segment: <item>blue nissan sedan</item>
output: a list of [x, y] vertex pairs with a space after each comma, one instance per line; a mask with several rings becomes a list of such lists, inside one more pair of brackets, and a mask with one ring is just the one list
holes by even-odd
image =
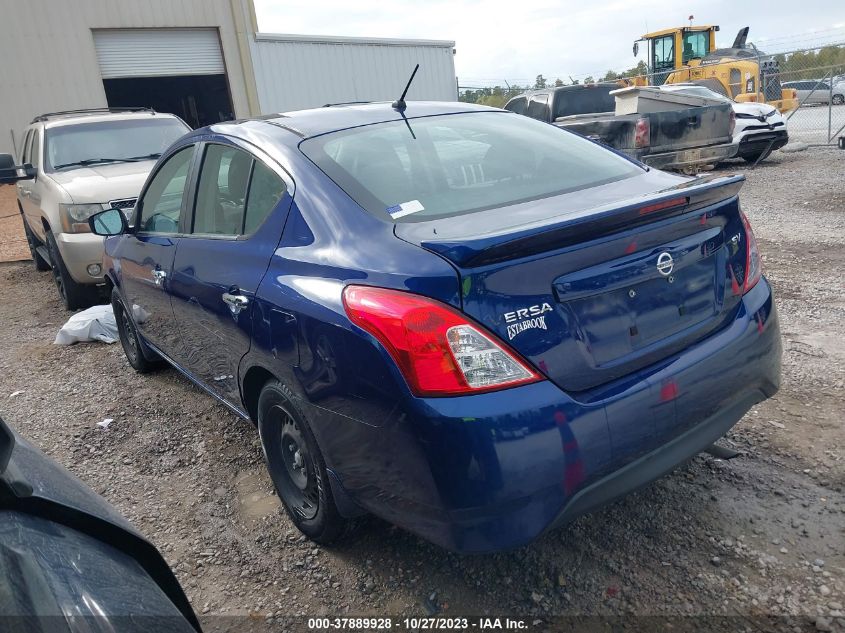
[[749, 222], [739, 207], [740, 176], [683, 177], [651, 169], [577, 135], [506, 111], [466, 104], [411, 102], [328, 107], [213, 125], [186, 135], [165, 153], [149, 176], [131, 218], [112, 208], [90, 219], [91, 230], [107, 238], [104, 267], [126, 357], [140, 373], [168, 362], [237, 414], [257, 424], [271, 478], [292, 521], [307, 537], [324, 544], [340, 537], [355, 516], [370, 512], [453, 551], [482, 552], [514, 547], [657, 478], [712, 445], [754, 405], [775, 393], [779, 384], [781, 347], [775, 306]]

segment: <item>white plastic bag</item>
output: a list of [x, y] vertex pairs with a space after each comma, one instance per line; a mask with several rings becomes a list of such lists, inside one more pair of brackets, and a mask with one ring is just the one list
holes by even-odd
[[118, 332], [112, 306], [108, 305], [97, 305], [75, 314], [62, 326], [55, 339], [54, 344], [63, 345], [68, 345], [79, 342], [92, 341], [99, 341], [112, 344], [118, 340]]

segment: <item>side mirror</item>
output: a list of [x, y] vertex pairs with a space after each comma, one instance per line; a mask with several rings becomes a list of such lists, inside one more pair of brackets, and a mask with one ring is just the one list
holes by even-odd
[[9, 154], [0, 154], [0, 184], [12, 184], [22, 180], [27, 180], [34, 179], [37, 174], [37, 170], [32, 165], [28, 164], [17, 166], [13, 157]]
[[122, 234], [127, 232], [128, 228], [127, 220], [122, 211], [116, 208], [111, 208], [95, 214], [88, 219], [91, 230], [94, 234], [102, 236], [113, 236]]

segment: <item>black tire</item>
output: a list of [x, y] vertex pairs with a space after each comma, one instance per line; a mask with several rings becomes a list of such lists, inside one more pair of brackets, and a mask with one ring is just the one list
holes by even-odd
[[741, 156], [746, 162], [752, 164], [759, 160], [761, 161], [768, 157], [771, 151], [767, 151], [763, 152], [758, 152], [750, 154], [745, 154]]
[[77, 283], [71, 276], [64, 264], [52, 232], [48, 229], [46, 233], [46, 241], [52, 265], [53, 277], [63, 303], [68, 310], [77, 310], [89, 307], [97, 303], [99, 299], [99, 293], [96, 287]]
[[832, 101], [833, 105], [842, 105], [845, 101], [845, 96], [837, 94], [833, 96]]
[[51, 269], [50, 263], [41, 256], [36, 249], [40, 244], [40, 242], [31, 229], [25, 217], [22, 214], [22, 220], [24, 225], [25, 233], [29, 249], [37, 271], [46, 271]]
[[138, 373], [148, 373], [164, 365], [162, 359], [148, 360], [142, 350], [142, 344], [139, 338], [136, 327], [129, 312], [125, 308], [117, 288], [113, 288], [111, 296], [111, 301], [120, 340], [128, 362]]
[[332, 494], [324, 461], [310, 428], [301, 412], [297, 408], [285, 387], [276, 380], [271, 380], [261, 390], [258, 401], [258, 426], [268, 470], [280, 499], [290, 519], [303, 534], [316, 543], [329, 544], [337, 541], [348, 532], [351, 522], [340, 515]]

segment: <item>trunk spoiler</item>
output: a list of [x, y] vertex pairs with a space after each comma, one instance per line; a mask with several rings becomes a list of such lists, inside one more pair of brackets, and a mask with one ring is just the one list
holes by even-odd
[[[467, 238], [437, 239], [432, 227], [437, 221], [396, 225], [396, 235], [438, 254], [461, 267], [479, 266], [564, 247], [707, 207], [737, 195], [745, 179], [742, 175], [709, 175], [681, 183], [658, 191], [583, 210], [571, 212], [519, 226], [512, 226], [484, 233], [477, 228], [484, 223], [475, 218], [468, 225]], [[449, 219], [465, 222], [475, 214]]]

